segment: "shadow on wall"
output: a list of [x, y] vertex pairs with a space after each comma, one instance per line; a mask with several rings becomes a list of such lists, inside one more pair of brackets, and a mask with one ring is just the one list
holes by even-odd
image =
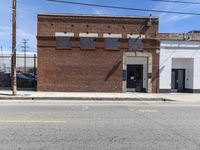
[[160, 65], [163, 65], [166, 61], [172, 57], [172, 55], [176, 52], [176, 48], [163, 62], [162, 61]]
[[162, 73], [165, 67], [165, 65], [163, 66], [159, 69], [160, 71], [160, 75]]
[[118, 68], [122, 62], [122, 60], [120, 60], [117, 64], [116, 63], [108, 73], [104, 81], [107, 81]]

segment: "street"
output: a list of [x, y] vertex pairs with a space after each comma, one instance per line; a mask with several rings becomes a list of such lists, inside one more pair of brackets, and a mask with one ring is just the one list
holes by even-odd
[[200, 104], [169, 102], [126, 102], [94, 101], [39, 101], [0, 101], [0, 150], [176, 150], [200, 150]]

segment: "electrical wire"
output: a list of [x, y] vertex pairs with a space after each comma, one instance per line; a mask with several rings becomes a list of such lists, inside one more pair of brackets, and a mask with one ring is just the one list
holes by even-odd
[[186, 12], [172, 11], [151, 9], [136, 8], [124, 7], [117, 6], [105, 5], [96, 4], [88, 3], [72, 2], [72, 1], [56, 0], [48, 0], [46, 1], [52, 2], [63, 3], [75, 5], [87, 6], [94, 7], [99, 7], [104, 8], [115, 9], [128, 10], [135, 11], [150, 12], [162, 13], [173, 14], [187, 15], [196, 16], [200, 16], [200, 13]]
[[173, 0], [149, 0], [151, 1], [164, 2], [172, 3], [176, 3], [189, 4], [200, 5], [200, 2], [189, 1], [185, 1]]

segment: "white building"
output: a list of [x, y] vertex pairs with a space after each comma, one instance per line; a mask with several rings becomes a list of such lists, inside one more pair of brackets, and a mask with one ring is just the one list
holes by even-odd
[[199, 93], [200, 91], [200, 34], [198, 33], [179, 34], [161, 33], [160, 35], [159, 33], [160, 43], [160, 83], [159, 81], [160, 87], [160, 92], [188, 92]]

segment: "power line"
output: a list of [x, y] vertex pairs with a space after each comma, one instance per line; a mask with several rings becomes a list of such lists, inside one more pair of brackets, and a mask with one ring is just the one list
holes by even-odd
[[26, 49], [30, 47], [27, 46], [28, 39], [22, 39], [23, 46], [20, 47], [24, 49], [22, 50], [24, 53], [24, 72], [26, 72], [26, 54], [28, 50]]
[[173, 0], [149, 0], [151, 1], [164, 2], [172, 3], [176, 3], [189, 4], [200, 5], [200, 2], [189, 1], [185, 1]]
[[104, 5], [96, 4], [86, 3], [74, 2], [70, 1], [56, 0], [48, 0], [46, 1], [61, 3], [65, 3], [75, 5], [89, 6], [92, 7], [99, 7], [104, 8], [115, 9], [128, 10], [135, 11], [150, 12], [162, 13], [173, 14], [187, 15], [196, 16], [200, 16], [200, 13], [185, 12], [173, 11], [158, 10], [152, 9], [146, 9], [138, 8], [122, 7], [118, 6]]

